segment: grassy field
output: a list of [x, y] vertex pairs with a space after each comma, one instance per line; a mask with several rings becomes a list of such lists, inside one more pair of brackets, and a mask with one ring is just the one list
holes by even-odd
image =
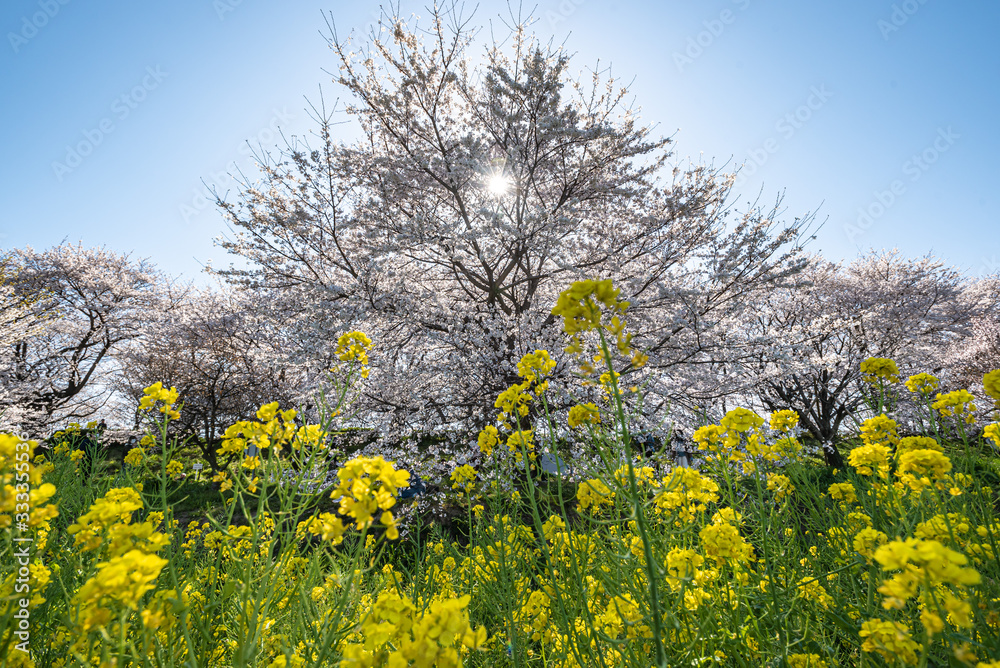
[[[83, 453], [63, 444], [44, 458], [15, 436], [0, 436], [0, 470], [5, 488], [0, 514], [5, 550], [0, 652], [9, 666], [247, 666], [260, 667], [477, 666], [600, 667], [625, 666], [947, 666], [1000, 667], [1000, 476], [998, 427], [977, 427], [967, 394], [914, 391], [924, 401], [923, 434], [901, 436], [888, 399], [901, 389], [886, 359], [866, 371], [874, 402], [856, 440], [841, 443], [849, 466], [833, 470], [801, 446], [793, 410], [764, 417], [739, 407], [694, 432], [700, 466], [656, 470], [638, 452], [629, 433], [631, 392], [619, 390], [614, 373], [603, 374], [604, 401], [574, 406], [566, 416], [549, 414], [545, 379], [554, 364], [545, 351], [535, 351], [518, 365], [522, 381], [498, 397], [499, 420], [479, 435], [483, 464], [457, 467], [434, 502], [448, 509], [446, 522], [431, 520], [426, 498], [399, 500], [410, 474], [377, 457], [357, 457], [343, 464], [331, 488], [307, 493], [302, 475], [327, 457], [324, 425], [298, 425], [295, 414], [273, 404], [228, 430], [221, 450], [240, 454], [252, 442], [264, 453], [205, 481], [182, 476], [183, 446], [165, 438], [177, 394], [155, 386], [146, 391], [151, 440], [128, 455], [128, 467], [109, 466], [88, 483], [78, 474]], [[570, 479], [544, 475], [536, 464], [545, 444], [523, 423], [526, 406], [585, 437], [598, 464]], [[608, 341], [599, 316], [594, 325], [606, 363], [634, 351]]]

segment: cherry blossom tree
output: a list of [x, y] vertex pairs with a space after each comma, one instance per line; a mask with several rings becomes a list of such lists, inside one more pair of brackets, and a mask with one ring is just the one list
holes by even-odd
[[[299, 333], [300, 358], [327, 356], [339, 331], [365, 329], [377, 344], [366, 401], [386, 418], [408, 424], [480, 424], [492, 414], [495, 395], [516, 379], [516, 361], [537, 346], [559, 351], [565, 344], [550, 311], [560, 290], [579, 278], [612, 278], [632, 304], [628, 319], [638, 347], [648, 350], [653, 412], [677, 401], [699, 402], [726, 390], [721, 378], [737, 350], [728, 329], [760, 295], [789, 281], [802, 266], [800, 250], [805, 219], [785, 226], [776, 220], [781, 207], [734, 209], [731, 200], [732, 177], [704, 165], [682, 165], [671, 156], [671, 139], [656, 137], [631, 105], [628, 88], [603, 69], [572, 77], [569, 54], [530, 35], [523, 22], [513, 20], [510, 34], [477, 53], [475, 31], [456, 6], [432, 10], [428, 25], [387, 14], [367, 39], [341, 38], [332, 30], [330, 44], [340, 64], [335, 81], [351, 100], [345, 111], [361, 132], [358, 141], [338, 141], [336, 113], [321, 105], [314, 109], [318, 132], [313, 142], [292, 141], [276, 155], [261, 154], [262, 182], [244, 180], [237, 201], [219, 201], [233, 232], [218, 242], [241, 261], [217, 273], [246, 290], [268, 290], [273, 317]], [[565, 362], [555, 372], [569, 377]]]
[[55, 419], [79, 419], [88, 417], [105, 404], [111, 393], [106, 382], [112, 353], [124, 343], [138, 336], [143, 321], [157, 305], [157, 287], [160, 277], [147, 260], [138, 260], [101, 248], [86, 248], [65, 243], [44, 251], [36, 251], [29, 247], [12, 251], [9, 256], [17, 274], [10, 284], [14, 301], [30, 305], [30, 318], [37, 325], [26, 335], [21, 335], [9, 343], [5, 365], [9, 371], [4, 378], [7, 405], [21, 416], [23, 428], [36, 435], [43, 435]]
[[176, 434], [198, 445], [212, 468], [221, 468], [217, 453], [223, 431], [238, 420], [250, 419], [261, 405], [278, 400], [283, 407], [290, 407], [303, 399], [296, 392], [302, 382], [295, 374], [301, 370], [297, 365], [283, 366], [275, 345], [280, 344], [281, 334], [270, 320], [260, 317], [262, 298], [255, 293], [239, 292], [224, 286], [220, 289], [189, 289], [179, 296], [174, 307], [161, 317], [147, 321], [142, 336], [132, 341], [115, 356], [120, 366], [115, 385], [135, 415], [145, 387], [161, 381], [166, 387], [176, 387], [179, 393], [180, 418], [172, 423]]
[[[945, 367], [957, 387], [968, 389], [983, 398], [983, 406], [988, 406], [991, 402], [987, 401], [982, 391], [983, 375], [1000, 367], [1000, 312], [993, 311], [975, 319], [968, 336], [954, 343], [948, 351], [945, 361]], [[1000, 280], [999, 276], [993, 280]]]
[[10, 252], [5, 252], [0, 257], [0, 350], [4, 351], [0, 359], [0, 429], [9, 430], [24, 419], [23, 412], [13, 399], [12, 386], [15, 367], [15, 357], [13, 352], [17, 346], [40, 332], [46, 323], [39, 315], [34, 307], [41, 297], [37, 295], [27, 295], [16, 289], [18, 278], [16, 260]]
[[942, 371], [950, 344], [968, 335], [974, 320], [997, 307], [998, 283], [994, 280], [972, 281], [933, 258], [907, 259], [892, 251], [870, 253], [845, 266], [815, 257], [802, 275], [805, 285], [770, 292], [754, 310], [746, 326], [747, 348], [754, 351], [756, 362], [745, 367], [757, 382], [757, 396], [769, 411], [790, 408], [799, 412], [802, 426], [823, 445], [826, 459], [833, 466], [843, 465], [834, 441], [843, 426], [851, 424], [865, 404], [867, 387], [860, 376], [860, 362], [869, 357], [893, 358], [897, 362], [904, 380], [910, 373]]

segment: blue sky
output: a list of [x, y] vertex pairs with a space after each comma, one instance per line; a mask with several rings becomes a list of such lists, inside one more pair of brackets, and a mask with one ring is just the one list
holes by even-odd
[[[535, 5], [536, 33], [567, 44], [575, 70], [601, 63], [631, 86], [644, 120], [675, 139], [676, 158], [744, 166], [738, 182], [738, 204], [761, 196], [766, 203], [783, 191], [786, 219], [814, 211], [825, 224], [811, 248], [833, 259], [850, 259], [868, 248], [897, 248], [910, 257], [931, 253], [975, 276], [1000, 270], [1000, 205], [995, 184], [1000, 144], [997, 110], [1000, 106], [1000, 3], [968, 0], [754, 0], [666, 1], [544, 0]], [[205, 261], [225, 266], [230, 260], [211, 240], [225, 230], [224, 220], [204, 197], [204, 183], [232, 191], [232, 170], [254, 171], [246, 142], [267, 147], [279, 142], [278, 131], [301, 135], [311, 131], [305, 98], [316, 99], [320, 84], [331, 101], [340, 94], [328, 75], [337, 65], [322, 36], [324, 10], [331, 13], [341, 33], [367, 29], [378, 15], [379, 2], [266, 2], [262, 0], [175, 0], [168, 3], [65, 0], [6, 0], [0, 10], [0, 121], [0, 199], [0, 247], [46, 247], [66, 239], [149, 257], [168, 273], [197, 279]], [[482, 1], [475, 16], [483, 24], [506, 10], [506, 2]], [[403, 3], [403, 11], [426, 15], [423, 4]]]

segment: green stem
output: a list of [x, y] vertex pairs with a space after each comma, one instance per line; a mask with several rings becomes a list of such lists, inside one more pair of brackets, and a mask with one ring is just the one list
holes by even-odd
[[667, 664], [662, 635], [658, 586], [658, 575], [647, 530], [643, 509], [639, 497], [632, 458], [629, 433], [622, 400], [604, 330], [599, 327], [600, 344], [609, 373], [609, 381], [621, 430], [621, 435], [628, 467], [629, 491], [633, 506], [632, 513], [637, 525], [642, 543], [649, 586], [652, 611], [652, 622], [656, 653], [656, 660], [658, 668], [666, 668]]

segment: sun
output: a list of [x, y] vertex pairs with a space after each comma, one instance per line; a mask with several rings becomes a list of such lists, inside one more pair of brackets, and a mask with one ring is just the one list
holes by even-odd
[[490, 193], [500, 196], [505, 194], [509, 190], [510, 182], [508, 178], [501, 174], [496, 174], [491, 176], [488, 183], [488, 189]]

